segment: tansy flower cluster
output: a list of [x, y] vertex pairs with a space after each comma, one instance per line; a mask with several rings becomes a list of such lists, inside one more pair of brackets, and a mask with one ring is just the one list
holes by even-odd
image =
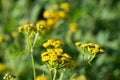
[[44, 26], [37, 24], [36, 25], [32, 24], [25, 24], [25, 25], [18, 27], [18, 31], [20, 32], [24, 32], [25, 34], [30, 35], [32, 33], [43, 33], [45, 29], [45, 26]]
[[16, 77], [14, 76], [9, 73], [5, 74], [5, 76], [3, 78], [3, 80], [12, 80]]
[[46, 9], [43, 13], [43, 17], [46, 19], [43, 19], [37, 22], [38, 24], [46, 26], [47, 30], [46, 28], [46, 32], [48, 32], [52, 29], [54, 25], [60, 21], [62, 19], [66, 20], [68, 17], [68, 13], [70, 8], [69, 3], [65, 3], [67, 2], [63, 3], [59, 4], [61, 5], [53, 4], [55, 5], [51, 6], [51, 9]]
[[83, 54], [83, 55], [87, 53], [88, 53], [88, 63], [90, 63], [95, 57], [97, 53], [104, 53], [104, 50], [98, 45], [93, 43], [89, 43], [83, 44], [80, 42], [76, 42], [75, 45], [81, 48], [81, 54]]
[[43, 47], [47, 48], [47, 51], [42, 53], [41, 55], [42, 59], [42, 61], [48, 63], [51, 67], [58, 68], [67, 67], [71, 67], [75, 66], [75, 64], [73, 60], [72, 61], [71, 56], [66, 53], [64, 53], [62, 48], [59, 47], [61, 47], [63, 43], [61, 41], [57, 40], [49, 40], [43, 44]]

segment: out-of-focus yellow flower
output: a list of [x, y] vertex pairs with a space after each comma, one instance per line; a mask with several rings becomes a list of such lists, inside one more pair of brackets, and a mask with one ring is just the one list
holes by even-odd
[[67, 15], [66, 14], [64, 11], [61, 10], [57, 12], [57, 15], [60, 16], [58, 17], [62, 19], [66, 18]]
[[3, 40], [3, 36], [1, 34], [0, 36], [0, 44], [1, 44]]
[[79, 77], [75, 77], [74, 79], [74, 77], [69, 79], [72, 80], [87, 80], [86, 76], [84, 75], [80, 75]]
[[15, 76], [10, 74], [11, 73], [6, 73], [3, 78], [3, 80], [12, 80], [16, 77]]
[[48, 80], [50, 79], [46, 76], [38, 75], [36, 78], [36, 80]]
[[49, 18], [55, 18], [56, 15], [54, 11], [52, 10], [48, 10], [43, 13], [43, 17], [48, 19]]
[[55, 24], [55, 20], [53, 19], [47, 19], [46, 23], [47, 21], [47, 26], [53, 26]]
[[70, 7], [69, 3], [65, 2], [60, 4], [60, 8], [68, 12], [70, 8]]
[[45, 20], [41, 20], [36, 23], [43, 26], [46, 26], [46, 21]]
[[20, 32], [25, 31], [31, 32], [29, 31], [33, 30], [32, 26], [33, 28], [33, 24], [26, 24], [18, 28], [19, 33]]
[[78, 28], [78, 24], [74, 23], [71, 23], [69, 26], [69, 30], [71, 33], [75, 32]]
[[87, 80], [85, 76], [86, 75], [80, 75], [80, 76], [75, 79], [77, 80]]
[[90, 63], [96, 56], [96, 54], [101, 53], [103, 53], [105, 51], [102, 49], [101, 48], [99, 45], [92, 43], [81, 44], [81, 46], [79, 42], [78, 42], [74, 45], [78, 46], [76, 45], [80, 45], [77, 47], [80, 47], [82, 52], [80, 53], [83, 54], [87, 53], [88, 56], [87, 56], [85, 60], [87, 60], [90, 65], [92, 64]]
[[4, 69], [5, 71], [5, 67], [6, 68], [4, 64], [0, 63], [0, 71], [1, 73]]
[[75, 45], [79, 47], [81, 44], [81, 42], [76, 42]]

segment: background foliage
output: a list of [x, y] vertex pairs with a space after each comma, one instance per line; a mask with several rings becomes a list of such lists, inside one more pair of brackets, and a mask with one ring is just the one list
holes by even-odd
[[[18, 33], [18, 27], [24, 24], [29, 23], [35, 23], [42, 19], [46, 19], [43, 16], [43, 12], [48, 9], [51, 8], [52, 5], [56, 4], [58, 5], [64, 2], [66, 2], [70, 4], [70, 9], [68, 14], [68, 20], [61, 19], [60, 21], [55, 24], [57, 25], [53, 25], [54, 27], [51, 31], [42, 37], [44, 42], [48, 39], [58, 39], [64, 42], [64, 50], [72, 56], [78, 66], [79, 64], [79, 59], [78, 57], [79, 53], [74, 44], [76, 41], [80, 41], [84, 43], [87, 42], [91, 42], [96, 43], [102, 46], [105, 50], [105, 54], [99, 55], [98, 54], [97, 58], [92, 61], [92, 66], [86, 66], [82, 67], [81, 65], [77, 67], [73, 70], [70, 73], [66, 71], [66, 72], [68, 76], [74, 74], [72, 73], [76, 73], [76, 77], [82, 74], [84, 74], [88, 80], [120, 80], [120, 57], [119, 59], [120, 53], [120, 4], [120, 0], [0, 0], [0, 80], [2, 80], [3, 75], [8, 72], [9, 72], [17, 76], [17, 80], [32, 80], [33, 76], [29, 53], [27, 55], [25, 49], [26, 45], [26, 41], [25, 43], [23, 34]], [[46, 74], [47, 71], [44, 68], [45, 65], [41, 62], [40, 53], [45, 50], [44, 49], [43, 47], [38, 47], [42, 44], [39, 44], [36, 48], [34, 55], [37, 73], [37, 75], [42, 74], [42, 73]], [[75, 23], [79, 26], [78, 27], [73, 33], [69, 34], [70, 27], [69, 29], [70, 22], [71, 23]], [[67, 80], [69, 80], [69, 76]], [[37, 42], [40, 43], [41, 41]]]

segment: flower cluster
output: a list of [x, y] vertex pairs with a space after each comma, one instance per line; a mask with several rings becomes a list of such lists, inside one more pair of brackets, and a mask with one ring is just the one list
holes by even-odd
[[24, 25], [19, 27], [18, 30], [19, 32], [23, 32], [27, 34], [28, 35], [30, 35], [32, 33], [40, 33], [44, 32], [45, 28], [46, 27], [39, 24], [34, 25], [32, 24], [26, 24]]
[[68, 14], [70, 7], [69, 3], [65, 3], [67, 2], [63, 3], [59, 4], [61, 5], [55, 4], [53, 6], [52, 5], [50, 10], [50, 8], [45, 10], [43, 13], [43, 17], [46, 19], [42, 19], [37, 22], [37, 24], [41, 25], [46, 26], [46, 32], [48, 32], [52, 29], [54, 25], [60, 21], [62, 19], [63, 20], [64, 18], [64, 20], [68, 19]]
[[50, 66], [58, 68], [67, 67], [71, 67], [75, 66], [75, 64], [73, 60], [72, 61], [71, 56], [66, 53], [64, 53], [62, 48], [59, 47], [61, 47], [63, 43], [61, 41], [57, 40], [48, 40], [47, 42], [43, 44], [43, 47], [47, 48], [47, 51], [42, 53], [41, 55], [42, 59], [43, 62], [47, 62]]
[[75, 45], [81, 48], [81, 54], [83, 54], [83, 55], [87, 53], [88, 55], [88, 63], [90, 64], [91, 61], [95, 58], [96, 54], [100, 53], [104, 53], [104, 50], [98, 45], [93, 43], [89, 43], [83, 44], [80, 42], [76, 42]]
[[3, 80], [12, 80], [16, 77], [14, 76], [9, 73], [5, 74], [5, 76], [3, 78]]
[[80, 44], [82, 43], [78, 42], [77, 41], [76, 46], [82, 46], [80, 47], [84, 50], [86, 50], [91, 54], [93, 54], [96, 53], [94, 54], [99, 53], [103, 53], [105, 51], [102, 49], [101, 48], [99, 45], [92, 43]]

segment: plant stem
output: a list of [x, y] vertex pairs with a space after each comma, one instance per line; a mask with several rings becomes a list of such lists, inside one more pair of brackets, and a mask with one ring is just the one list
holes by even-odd
[[61, 72], [59, 80], [62, 80], [63, 76], [63, 72]]
[[53, 80], [56, 80], [57, 70], [56, 68], [52, 69], [54, 70], [54, 73]]
[[36, 75], [35, 66], [33, 54], [33, 47], [29, 36], [27, 36], [28, 49], [29, 54], [30, 52], [32, 65], [33, 70], [34, 80], [36, 79]]
[[31, 52], [31, 58], [33, 71], [34, 76], [34, 80], [36, 79], [36, 75], [35, 66], [33, 55]]

